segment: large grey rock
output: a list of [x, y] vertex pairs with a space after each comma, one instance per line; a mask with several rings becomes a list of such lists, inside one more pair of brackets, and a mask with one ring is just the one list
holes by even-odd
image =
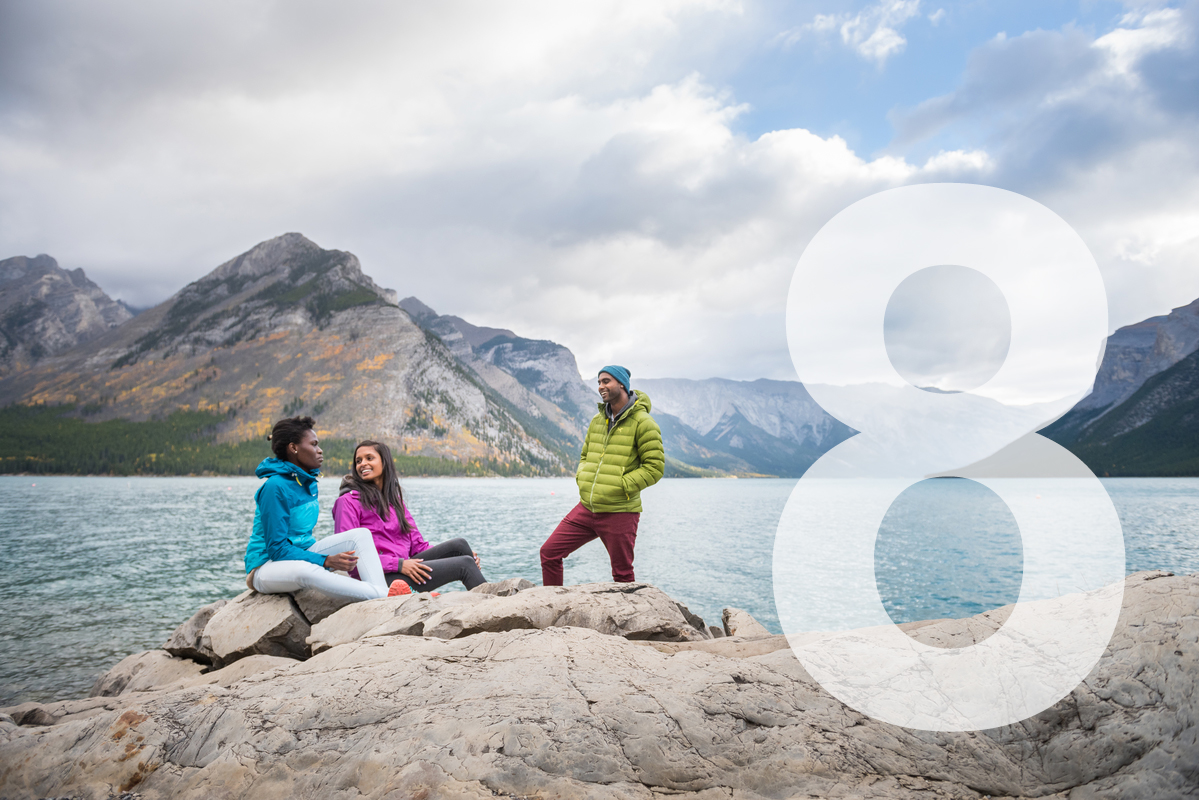
[[530, 588], [534, 588], [535, 584], [523, 578], [510, 578], [498, 582], [481, 584], [468, 591], [474, 593], [498, 596], [509, 596]]
[[205, 667], [191, 660], [175, 657], [163, 650], [154, 650], [135, 654], [127, 657], [97, 679], [90, 693], [90, 697], [109, 697], [134, 692], [150, 690], [200, 675]]
[[307, 641], [313, 654], [369, 636], [406, 634], [419, 636], [423, 634], [425, 621], [439, 612], [456, 605], [486, 603], [494, 599], [493, 595], [464, 592], [451, 592], [435, 598], [426, 593], [384, 598], [352, 604], [315, 625]]
[[[20, 727], [0, 716], [0, 779], [6, 797], [105, 798], [114, 787], [146, 798], [356, 798], [531, 796], [544, 797], [744, 799], [815, 797], [923, 799], [935, 797], [1172, 798], [1193, 796], [1199, 767], [1199, 577], [1141, 574], [1127, 581], [1124, 610], [1108, 650], [1085, 681], [1055, 706], [1021, 723], [987, 731], [956, 733], [915, 731], [878, 722], [845, 707], [813, 682], [788, 648], [732, 659], [700, 648], [728, 645], [729, 640], [683, 644], [643, 643], [574, 626], [486, 633], [449, 640], [407, 636], [369, 637], [328, 650], [289, 669], [261, 674], [231, 684], [127, 695], [51, 727]], [[766, 639], [741, 643], [764, 648]]]
[[291, 597], [285, 594], [261, 594], [250, 590], [241, 594], [214, 614], [205, 627], [201, 645], [213, 653], [214, 664], [224, 666], [244, 657], [256, 654], [304, 659], [310, 654], [306, 642], [311, 629], [308, 622], [295, 605]]
[[339, 598], [311, 589], [303, 589], [291, 595], [300, 611], [310, 625], [314, 625], [354, 602], [352, 599]]
[[733, 608], [725, 608], [722, 612], [722, 621], [725, 634], [730, 637], [739, 637], [744, 639], [763, 638], [774, 635], [760, 623], [750, 614], [744, 610]]
[[204, 646], [202, 639], [205, 627], [214, 614], [226, 605], [230, 601], [223, 599], [202, 607], [189, 619], [179, 626], [164, 645], [162, 649], [174, 656], [188, 659], [209, 665], [213, 663], [214, 653]]
[[596, 583], [565, 587], [536, 587], [508, 597], [499, 597], [488, 603], [450, 608], [433, 615], [424, 623], [422, 635], [442, 638], [454, 638], [488, 632], [570, 626], [588, 628], [601, 633], [635, 640], [692, 641], [708, 638], [708, 634], [693, 627], [683, 615], [678, 604], [656, 587], [642, 583]]
[[502, 596], [472, 592], [444, 594], [437, 599], [425, 594], [375, 600], [347, 607], [315, 626], [308, 642], [313, 653], [363, 638], [394, 635], [427, 636], [449, 639], [489, 632], [569, 626], [589, 628], [605, 634], [636, 640], [675, 641], [696, 641], [710, 639], [708, 632], [693, 627], [683, 615], [682, 607], [657, 588], [643, 583], [599, 583], [564, 587], [532, 587], [515, 594]]
[[702, 617], [691, 612], [687, 606], [681, 603], [676, 603], [676, 605], [683, 616], [692, 627], [704, 634], [704, 638], [711, 638], [712, 635]]

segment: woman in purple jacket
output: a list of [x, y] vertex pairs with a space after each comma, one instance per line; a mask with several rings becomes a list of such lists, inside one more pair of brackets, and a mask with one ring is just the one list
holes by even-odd
[[465, 539], [457, 538], [432, 546], [425, 542], [404, 503], [392, 456], [387, 445], [373, 441], [362, 441], [355, 449], [352, 472], [344, 477], [333, 510], [335, 533], [362, 527], [371, 531], [388, 584], [398, 579], [419, 592], [429, 591], [452, 581], [461, 581], [468, 590], [486, 582], [480, 570], [480, 560]]

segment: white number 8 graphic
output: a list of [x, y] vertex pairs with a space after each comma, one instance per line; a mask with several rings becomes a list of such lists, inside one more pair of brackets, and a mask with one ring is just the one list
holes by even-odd
[[[860, 432], [820, 458], [796, 485], [779, 522], [773, 561], [775, 604], [793, 650], [813, 678], [840, 701], [878, 720], [917, 729], [954, 731], [981, 730], [1018, 722], [1049, 707], [1073, 690], [1100, 659], [1120, 613], [1125, 565], [1123, 538], [1116, 511], [1099, 480], [1071, 452], [1033, 432], [1064, 413], [1091, 388], [1107, 332], [1106, 294], [1096, 264], [1081, 239], [1060, 217], [1027, 197], [990, 187], [960, 184], [928, 184], [885, 191], [851, 205], [826, 224], [803, 252], [791, 286], [787, 307], [788, 343], [797, 373], [814, 399], [828, 412]], [[974, 645], [950, 649], [917, 643], [892, 623], [880, 598], [874, 574], [874, 545], [883, 516], [902, 490], [931, 475], [970, 477], [991, 489], [1007, 504], [1020, 529], [1024, 564], [1019, 600], [1001, 629]], [[989, 381], [965, 393], [932, 393], [908, 384], [889, 361], [882, 324], [888, 301], [899, 283], [920, 269], [944, 264], [978, 270], [1000, 288], [1011, 315], [1011, 340], [1007, 358]]]

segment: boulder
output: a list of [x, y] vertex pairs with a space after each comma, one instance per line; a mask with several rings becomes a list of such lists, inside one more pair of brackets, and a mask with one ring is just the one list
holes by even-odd
[[535, 587], [509, 597], [498, 597], [488, 603], [450, 608], [430, 616], [423, 626], [422, 635], [448, 639], [488, 632], [572, 626], [592, 629], [600, 633], [634, 640], [693, 641], [707, 638], [707, 632], [695, 629], [683, 615], [678, 605], [662, 591], [646, 583], [595, 583], [566, 587]]
[[[91, 716], [46, 727], [19, 727], [0, 719], [0, 760], [6, 797], [107, 797], [114, 786], [151, 798], [374, 798], [520, 796], [651, 800], [668, 795], [710, 798], [856, 797], [919, 800], [934, 797], [1173, 798], [1193, 795], [1199, 764], [1199, 577], [1141, 576], [1127, 580], [1123, 614], [1105, 654], [1083, 683], [1054, 706], [1018, 724], [976, 732], [923, 732], [878, 722], [844, 706], [812, 681], [788, 647], [749, 657], [708, 651], [731, 640], [668, 644], [639, 642], [578, 627], [512, 630], [447, 639], [407, 636], [369, 637], [327, 650], [303, 663], [229, 684], [125, 695]], [[768, 639], [742, 640], [744, 647], [767, 647]], [[486, 602], [511, 602], [533, 591]]]
[[90, 693], [90, 697], [109, 697], [134, 692], [148, 691], [189, 678], [199, 676], [204, 670], [203, 666], [189, 659], [175, 657], [164, 650], [152, 650], [128, 656], [95, 681]]
[[447, 593], [436, 599], [425, 593], [401, 598], [387, 598], [348, 606], [314, 627], [308, 643], [314, 654], [338, 645], [370, 637], [400, 635], [456, 638], [487, 632], [569, 626], [589, 628], [605, 634], [636, 640], [673, 641], [696, 641], [709, 639], [711, 635], [688, 622], [680, 606], [659, 589], [644, 583], [601, 583], [564, 587], [533, 587], [506, 596], [471, 593]]
[[310, 654], [305, 640], [311, 632], [310, 625], [288, 594], [263, 594], [250, 590], [238, 596], [214, 614], [205, 627], [201, 645], [214, 654], [213, 661], [216, 666], [224, 666], [244, 657], [256, 654], [304, 659]]
[[315, 625], [355, 601], [345, 598], [337, 598], [313, 589], [303, 589], [291, 595], [300, 611], [310, 625]]
[[746, 611], [735, 608], [725, 608], [722, 612], [722, 621], [725, 634], [730, 637], [738, 637], [744, 639], [764, 638], [774, 635]]
[[711, 634], [703, 618], [691, 612], [688, 607], [680, 603], [675, 603], [680, 612], [690, 625], [705, 635], [704, 638], [711, 638]]
[[475, 593], [499, 596], [510, 596], [526, 589], [534, 588], [535, 584], [523, 578], [511, 578], [493, 583], [484, 583], [468, 591]]
[[342, 644], [352, 642], [369, 635], [393, 635], [397, 634], [422, 635], [425, 621], [436, 613], [456, 605], [485, 603], [494, 600], [494, 595], [466, 592], [448, 592], [435, 598], [428, 593], [399, 596], [355, 603], [342, 609], [314, 626], [307, 643], [314, 654]]
[[192, 617], [177, 628], [162, 648], [173, 656], [190, 659], [208, 665], [213, 663], [214, 654], [204, 647], [202, 640], [204, 629], [213, 615], [227, 604], [229, 600], [223, 599], [200, 608]]

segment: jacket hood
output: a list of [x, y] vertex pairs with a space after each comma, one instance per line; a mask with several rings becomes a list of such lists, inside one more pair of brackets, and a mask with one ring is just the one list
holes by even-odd
[[315, 473], [311, 473], [288, 461], [281, 460], [274, 457], [268, 457], [259, 464], [255, 471], [256, 476], [264, 479], [276, 475], [287, 476], [296, 475], [305, 486], [319, 477], [319, 470]]
[[[640, 390], [632, 390], [631, 394], [635, 398], [629, 413], [632, 413], [638, 406], [642, 407], [645, 412], [650, 413], [652, 406], [650, 399], [647, 394]], [[606, 413], [606, 404], [602, 401], [597, 404], [597, 408], [600, 413]]]
[[349, 473], [348, 475], [343, 476], [340, 483], [338, 492], [339, 496], [346, 494], [352, 491], [356, 491], [359, 487], [353, 482], [353, 478]]

